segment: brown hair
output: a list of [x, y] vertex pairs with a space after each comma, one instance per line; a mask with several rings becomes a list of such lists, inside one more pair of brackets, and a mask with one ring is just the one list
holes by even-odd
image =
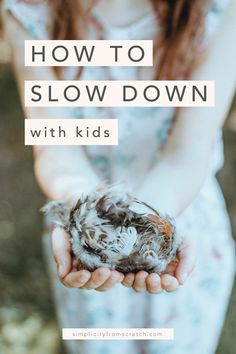
[[[189, 77], [198, 60], [197, 50], [200, 44], [204, 30], [204, 20], [206, 8], [210, 0], [151, 0], [154, 10], [157, 14], [157, 18], [162, 28], [161, 34], [155, 41], [155, 62], [157, 63], [155, 73], [156, 71], [155, 79], [167, 79], [171, 80]], [[51, 35], [52, 39], [82, 39], [87, 17], [89, 10], [86, 14], [80, 1], [51, 0], [47, 0], [52, 10], [53, 16], [53, 22]], [[91, 0], [91, 6], [95, 2]]]

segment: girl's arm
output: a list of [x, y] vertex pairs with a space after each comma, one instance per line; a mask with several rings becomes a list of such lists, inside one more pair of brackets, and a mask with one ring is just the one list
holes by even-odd
[[[81, 147], [67, 146], [35, 146], [34, 149], [36, 178], [48, 198], [57, 199], [67, 199], [71, 201], [83, 192], [87, 193], [97, 185], [99, 181], [88, 161]], [[123, 280], [124, 275], [116, 271], [103, 268], [99, 268], [95, 271], [91, 272], [84, 270], [78, 271], [73, 268], [73, 261], [71, 255], [71, 245], [69, 235], [63, 230], [58, 228], [54, 230], [52, 237], [52, 245], [53, 253], [58, 269], [58, 274], [61, 281], [67, 287], [83, 287], [100, 291], [108, 290]], [[28, 34], [11, 15], [5, 14], [5, 31], [8, 41], [11, 46], [15, 72], [23, 105], [24, 80], [51, 80], [55, 79], [52, 71], [48, 68], [24, 68], [24, 40], [28, 39], [32, 39]], [[51, 110], [47, 108], [28, 108], [24, 110], [26, 116], [36, 118], [59, 118], [68, 117], [67, 111], [60, 108]]]
[[[211, 153], [216, 136], [224, 121], [234, 93], [236, 77], [236, 48], [235, 44], [236, 22], [236, 2], [232, 1], [215, 41], [209, 50], [205, 59], [192, 78], [198, 80], [215, 80], [216, 88], [216, 103], [215, 108], [190, 108], [181, 110], [159, 161], [149, 174], [137, 193], [138, 197], [158, 209], [177, 217], [191, 202], [197, 194], [201, 187], [207, 173]], [[145, 291], [146, 288], [153, 289], [157, 292], [162, 288], [171, 291], [177, 288], [176, 279], [182, 285], [191, 272], [195, 263], [193, 240], [185, 235], [179, 252], [179, 262], [173, 267], [166, 270], [166, 274], [162, 275], [160, 280], [157, 275], [152, 274], [148, 275], [141, 271], [136, 275], [129, 273], [124, 279], [123, 284], [129, 287], [133, 286], [137, 291]]]
[[236, 22], [236, 5], [233, 1], [215, 40], [208, 52], [205, 59], [192, 78], [194, 80], [215, 80], [216, 93], [215, 108], [189, 108], [181, 109], [179, 113], [167, 143], [163, 150], [161, 158], [145, 180], [144, 183], [138, 192], [138, 196], [157, 209], [161, 210], [175, 216], [179, 215], [192, 201], [200, 189], [207, 173], [210, 158], [217, 134], [223, 123], [227, 114], [234, 92], [236, 80], [236, 48], [235, 44]]
[[[82, 192], [87, 193], [99, 183], [99, 180], [86, 157], [82, 147], [78, 146], [34, 146], [34, 163], [36, 179], [47, 197], [51, 199], [68, 199], [72, 200], [81, 194]], [[45, 67], [24, 67], [24, 40], [28, 39], [32, 39], [29, 35], [18, 23], [12, 16], [7, 14], [5, 17], [5, 30], [8, 41], [11, 45], [13, 62], [23, 107], [24, 107], [24, 80], [55, 80], [56, 78], [51, 68]], [[32, 108], [28, 107], [24, 109], [26, 117], [39, 118], [70, 118], [70, 110], [61, 108]]]

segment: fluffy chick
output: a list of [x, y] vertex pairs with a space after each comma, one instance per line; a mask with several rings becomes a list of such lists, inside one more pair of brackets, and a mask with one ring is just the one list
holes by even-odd
[[49, 202], [42, 210], [46, 215], [47, 213], [54, 224], [61, 227], [67, 231], [71, 237], [72, 248], [74, 255], [78, 262], [78, 268], [93, 271], [99, 267], [107, 267], [111, 269], [115, 269], [125, 274], [129, 272], [136, 272], [140, 270], [161, 274], [172, 260], [176, 257], [176, 253], [180, 243], [180, 238], [176, 230], [174, 219], [167, 216], [162, 215], [143, 202], [136, 199], [126, 192], [122, 186], [117, 185], [99, 187], [87, 196], [82, 196], [72, 209], [63, 202]]

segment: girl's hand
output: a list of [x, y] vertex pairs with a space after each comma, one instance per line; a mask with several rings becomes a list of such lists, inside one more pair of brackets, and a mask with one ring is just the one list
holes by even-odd
[[124, 278], [122, 284], [127, 287], [133, 287], [134, 290], [138, 292], [143, 292], [147, 291], [152, 294], [156, 294], [161, 292], [164, 290], [171, 292], [178, 290], [179, 285], [183, 285], [189, 276], [192, 272], [195, 266], [196, 260], [195, 249], [193, 241], [188, 237], [184, 235], [182, 242], [178, 251], [176, 259], [169, 264], [164, 272], [159, 276], [158, 274], [154, 273], [149, 274], [144, 271], [140, 271], [136, 274], [132, 273], [128, 273]]
[[71, 245], [69, 236], [62, 228], [57, 228], [53, 231], [52, 238], [52, 243], [53, 253], [58, 269], [58, 275], [61, 281], [65, 286], [74, 288], [75, 287], [91, 290], [92, 289], [99, 291], [106, 291], [110, 289], [120, 282], [127, 287], [131, 287], [138, 292], [143, 292], [147, 291], [152, 294], [160, 293], [163, 290], [170, 292], [177, 290], [178, 286], [183, 284], [194, 269], [196, 260], [195, 252], [195, 248], [191, 239], [185, 236], [182, 241], [176, 259], [169, 264], [164, 273], [160, 276], [155, 273], [148, 274], [147, 272], [141, 271], [135, 274], [133, 273], [129, 273], [124, 276], [123, 274], [115, 270], [110, 270], [107, 268], [99, 268], [92, 272], [85, 270], [77, 270], [73, 263], [71, 252]]
[[57, 265], [58, 271], [58, 275], [61, 281], [65, 286], [73, 288], [78, 287], [78, 288], [89, 289], [89, 290], [94, 289], [98, 291], [106, 291], [112, 288], [118, 283], [122, 282], [124, 278], [123, 274], [115, 270], [110, 270], [106, 268], [97, 268], [94, 272], [90, 272], [86, 270], [79, 270], [79, 272], [73, 264], [73, 260], [71, 252], [71, 248], [70, 237], [64, 230], [60, 228], [56, 228], [52, 234], [52, 244], [53, 254]]

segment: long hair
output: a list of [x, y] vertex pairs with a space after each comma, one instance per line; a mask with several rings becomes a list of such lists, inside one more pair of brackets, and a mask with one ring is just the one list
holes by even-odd
[[[155, 75], [155, 79], [167, 79], [172, 80], [182, 78], [188, 78], [199, 60], [198, 49], [201, 42], [204, 31], [205, 22], [204, 20], [206, 8], [210, 0], [151, 0], [154, 11], [156, 12], [158, 24], [161, 28], [161, 34], [158, 34], [158, 38], [154, 39], [154, 51]], [[47, 0], [51, 8], [53, 16], [53, 21], [51, 35], [51, 39], [83, 39], [83, 32], [86, 25], [86, 18], [89, 14], [89, 9], [86, 13], [80, 1]], [[96, 0], [91, 0], [92, 5]]]

